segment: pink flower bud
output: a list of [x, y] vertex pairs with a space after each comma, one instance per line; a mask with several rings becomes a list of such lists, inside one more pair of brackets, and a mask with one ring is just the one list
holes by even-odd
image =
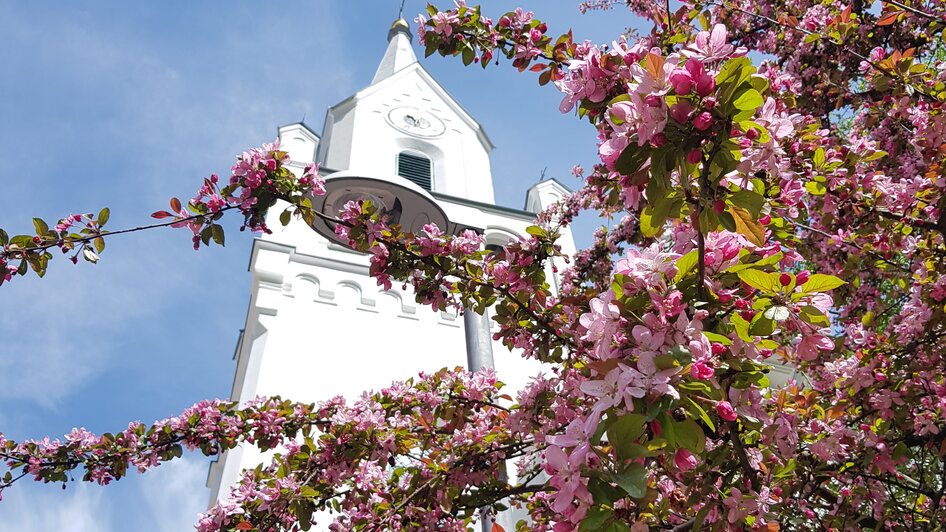
[[716, 98], [712, 97], [708, 97], [703, 100], [703, 104], [704, 108], [708, 110], [712, 110], [715, 106], [717, 102]]
[[687, 162], [691, 164], [699, 164], [702, 158], [702, 151], [698, 148], [690, 151], [687, 155]]
[[715, 79], [710, 75], [708, 75], [696, 81], [696, 90], [697, 94], [701, 97], [706, 97], [710, 95], [714, 91], [715, 87]]
[[675, 454], [674, 459], [674, 464], [677, 469], [682, 472], [688, 471], [694, 468], [698, 465], [698, 461], [694, 455], [689, 451], [683, 448], [679, 448]]
[[765, 226], [771, 223], [771, 216], [767, 215], [763, 216], [759, 218], [759, 223]]
[[685, 95], [689, 94], [693, 86], [693, 80], [689, 72], [683, 69], [677, 68], [669, 75], [669, 80], [674, 90], [675, 94], [680, 95]]
[[725, 211], [725, 203], [722, 199], [718, 199], [714, 201], [713, 208], [715, 214], [720, 215]]
[[670, 112], [671, 118], [677, 122], [682, 124], [686, 123], [693, 108], [689, 101], [685, 100], [682, 100], [671, 107]]
[[728, 421], [735, 421], [738, 417], [736, 413], [731, 404], [727, 401], [721, 401], [716, 404], [716, 412], [723, 420]]
[[725, 353], [727, 349], [725, 345], [721, 343], [717, 342], [713, 342], [711, 345], [711, 349], [713, 354], [718, 355]]
[[700, 131], [704, 131], [708, 129], [712, 124], [713, 120], [712, 116], [709, 112], [705, 111], [694, 117], [693, 124], [696, 129]]
[[715, 373], [715, 369], [704, 361], [697, 361], [692, 364], [690, 373], [693, 378], [701, 380], [707, 380], [713, 377]]
[[648, 106], [656, 108], [661, 106], [662, 102], [661, 97], [654, 95], [650, 95], [645, 98], [645, 102]]
[[803, 270], [796, 275], [796, 285], [802, 285], [809, 280], [810, 276], [810, 272], [807, 270]]
[[782, 286], [786, 287], [790, 285], [792, 281], [792, 275], [788, 273], [782, 273], [779, 277], [779, 281]]
[[661, 131], [652, 136], [650, 140], [651, 147], [658, 148], [662, 146], [666, 143], [666, 137]]
[[751, 128], [745, 133], [745, 137], [751, 140], [755, 140], [759, 137], [759, 133], [757, 129], [753, 128]]

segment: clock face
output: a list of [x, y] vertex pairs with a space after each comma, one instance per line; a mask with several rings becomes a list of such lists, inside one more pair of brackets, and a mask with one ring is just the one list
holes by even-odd
[[442, 121], [430, 113], [414, 107], [398, 107], [391, 110], [388, 114], [387, 119], [389, 124], [399, 130], [412, 135], [422, 137], [435, 137], [441, 135], [445, 130], [445, 126]]

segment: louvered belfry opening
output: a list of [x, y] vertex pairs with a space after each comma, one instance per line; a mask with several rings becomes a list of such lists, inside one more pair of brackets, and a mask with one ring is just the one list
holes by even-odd
[[425, 190], [430, 191], [432, 187], [431, 166], [431, 160], [423, 155], [417, 155], [405, 152], [401, 152], [398, 156], [397, 174], [413, 182]]

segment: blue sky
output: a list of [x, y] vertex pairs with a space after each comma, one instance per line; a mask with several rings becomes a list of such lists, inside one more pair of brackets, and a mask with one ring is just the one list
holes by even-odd
[[[167, 0], [163, 2], [0, 0], [0, 146], [0, 227], [12, 233], [28, 232], [34, 215], [52, 222], [66, 214], [110, 208], [112, 230], [149, 223], [148, 213], [166, 207], [169, 196], [189, 197], [210, 172], [226, 173], [235, 153], [275, 138], [277, 126], [303, 119], [320, 132], [325, 109], [368, 84], [385, 48], [387, 29], [397, 13], [397, 2], [276, 2]], [[233, 373], [232, 354], [248, 305], [250, 235], [230, 232], [227, 247], [193, 251], [185, 231], [157, 230], [112, 238], [98, 266], [55, 259], [45, 279], [19, 278], [0, 288], [0, 432], [13, 439], [60, 435], [79, 425], [97, 432], [121, 430], [131, 420], [151, 421], [169, 416], [200, 399], [229, 396]], [[546, 175], [574, 185], [568, 170], [577, 162], [589, 166], [595, 160], [594, 133], [590, 127], [558, 112], [559, 94], [550, 87], [538, 88], [533, 74], [519, 74], [505, 64], [487, 70], [464, 68], [459, 61], [432, 57], [422, 63], [487, 130], [497, 148], [491, 158], [498, 204], [521, 208], [525, 191], [547, 167]], [[6, 491], [0, 507], [0, 531], [188, 530], [206, 504], [206, 458], [191, 456], [145, 475], [133, 475], [107, 488], [71, 483], [67, 490], [23, 482]], [[554, 32], [574, 28], [576, 37], [609, 43], [630, 21], [622, 12], [580, 16], [574, 2], [557, 3], [486, 1], [485, 13], [497, 16], [521, 3], [533, 8]], [[412, 18], [424, 4], [408, 0], [404, 18]]]

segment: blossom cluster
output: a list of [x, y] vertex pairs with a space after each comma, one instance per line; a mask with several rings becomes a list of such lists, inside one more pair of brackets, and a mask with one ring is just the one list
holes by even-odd
[[224, 211], [235, 208], [243, 214], [244, 219], [241, 231], [247, 228], [254, 232], [271, 233], [265, 222], [265, 214], [280, 200], [286, 201], [293, 205], [296, 213], [311, 212], [311, 196], [325, 194], [324, 179], [319, 175], [317, 163], [308, 163], [297, 177], [287, 165], [290, 161], [288, 153], [281, 150], [278, 139], [274, 142], [242, 153], [232, 167], [228, 183], [221, 188], [217, 174], [207, 177], [195, 196], [189, 200], [185, 209], [180, 200], [173, 198], [170, 203], [171, 211], [158, 211], [152, 214], [155, 219], [173, 218], [172, 228], [186, 227], [192, 231], [194, 250], [199, 249], [201, 243], [207, 245], [212, 241], [224, 245], [224, 231], [222, 226], [213, 222], [220, 219]]
[[[183, 212], [178, 202], [167, 215], [207, 243], [223, 210], [239, 207], [252, 230], [265, 230], [263, 214], [281, 198], [307, 222], [325, 216], [351, 247], [370, 255], [370, 272], [386, 290], [396, 282], [411, 284], [418, 303], [490, 314], [497, 327], [494, 337], [519, 354], [549, 363], [550, 373], [536, 378], [513, 399], [500, 396], [495, 374], [441, 370], [347, 403], [337, 397], [316, 408], [318, 432], [294, 433], [278, 416], [230, 431], [221, 419], [194, 443], [212, 452], [242, 439], [279, 450], [270, 464], [245, 473], [229, 497], [201, 519], [200, 530], [309, 528], [315, 512], [334, 508], [331, 529], [464, 529], [486, 511], [520, 503], [530, 514], [526, 526], [536, 530], [753, 529], [925, 529], [946, 521], [946, 291], [946, 112], [946, 63], [933, 43], [946, 29], [942, 2], [885, 3], [876, 10], [861, 2], [738, 0], [688, 3], [671, 13], [642, 1], [625, 5], [653, 21], [655, 30], [635, 42], [624, 36], [605, 46], [549, 34], [548, 25], [520, 9], [493, 19], [460, 1], [444, 12], [431, 6], [417, 23], [426, 50], [486, 66], [502, 56], [562, 92], [560, 110], [588, 122], [598, 140], [597, 165], [572, 170], [583, 188], [539, 215], [536, 224], [500, 250], [482, 250], [482, 238], [471, 231], [452, 236], [433, 224], [408, 233], [368, 201], [350, 202], [341, 213], [313, 213], [307, 194], [323, 192], [315, 167], [297, 178], [287, 169], [287, 155], [273, 145], [241, 155], [226, 188], [211, 177]], [[71, 458], [68, 444], [4, 442], [13, 467], [34, 467], [42, 479], [64, 481], [60, 464], [99, 463], [88, 453]], [[615, 221], [557, 272], [560, 231], [586, 209]], [[150, 465], [173, 455], [140, 427], [122, 437], [146, 442], [121, 456], [122, 463]], [[508, 483], [503, 472], [506, 460], [515, 460], [518, 482]], [[618, 3], [590, 2], [584, 8], [605, 9]], [[769, 58], [755, 67], [753, 50]]]

